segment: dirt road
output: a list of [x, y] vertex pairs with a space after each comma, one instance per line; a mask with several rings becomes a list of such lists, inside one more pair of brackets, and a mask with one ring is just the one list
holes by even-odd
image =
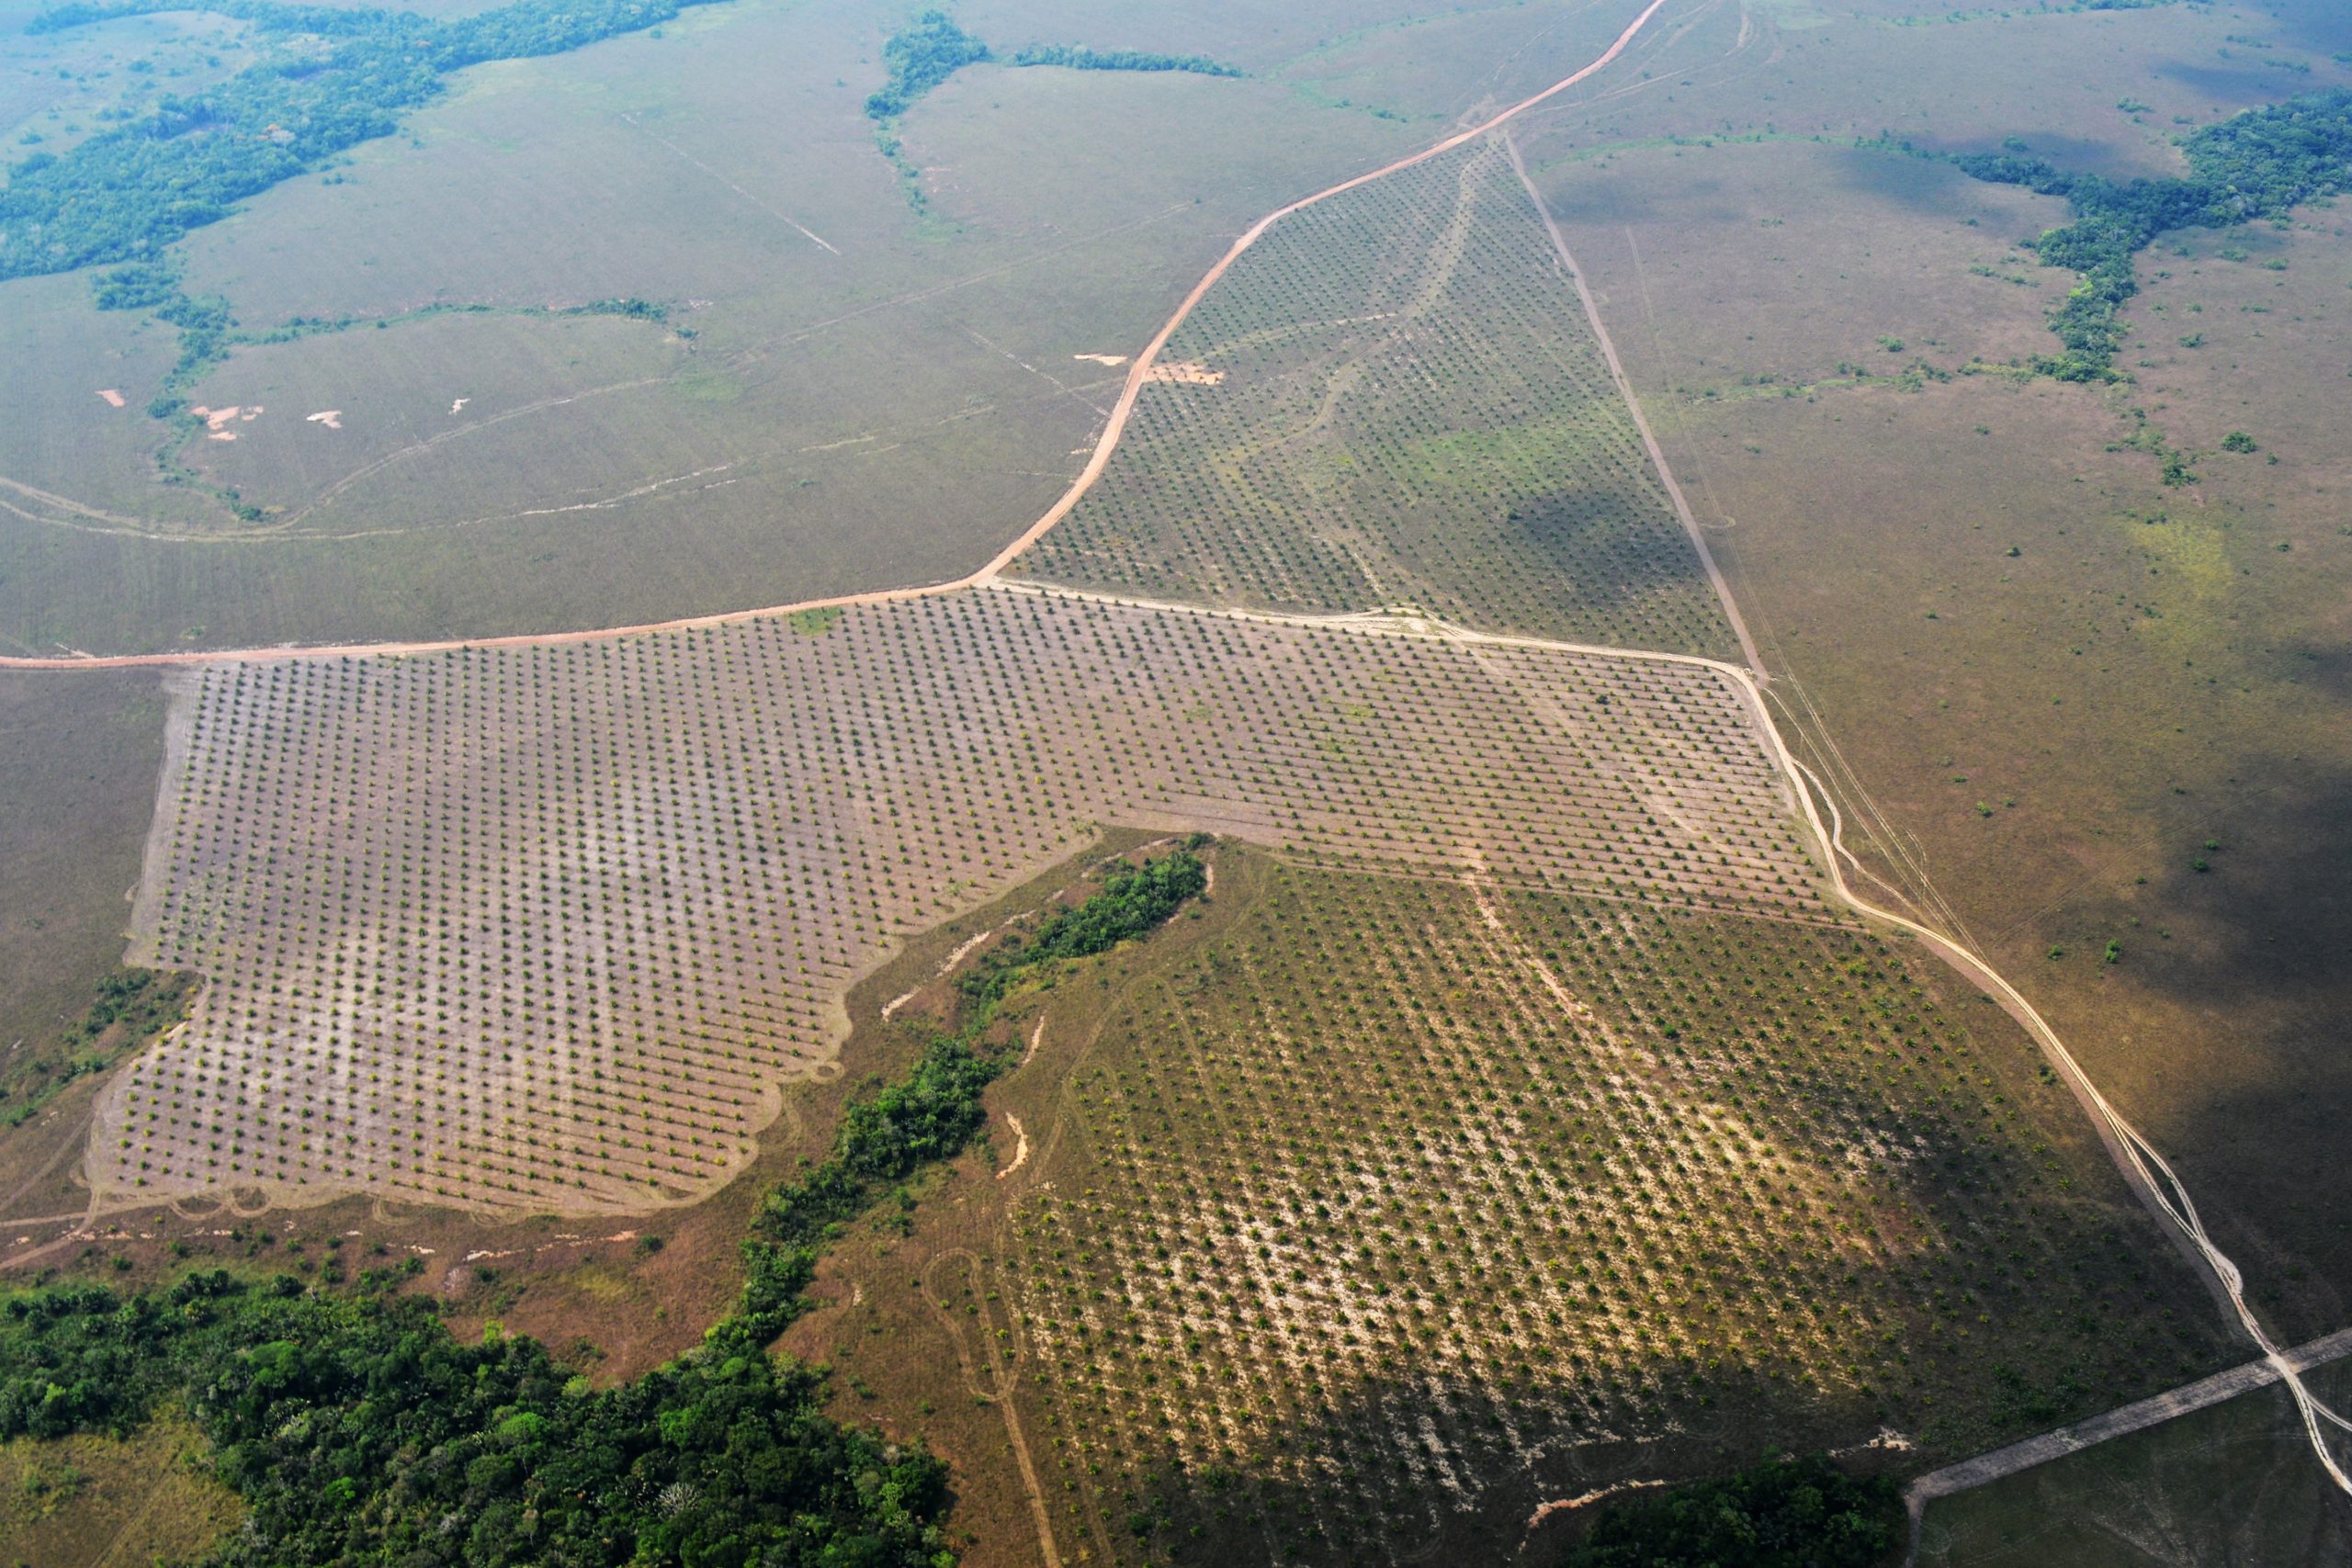
[[1255, 221], [1200, 280], [1130, 366], [1126, 380], [1083, 470], [1047, 511], [976, 571], [964, 577], [923, 585], [818, 598], [786, 604], [637, 625], [556, 633], [368, 644], [299, 645], [136, 655], [57, 657], [0, 656], [0, 669], [60, 670], [162, 667], [248, 660], [433, 653], [479, 648], [548, 646], [718, 626], [808, 610], [848, 607], [951, 592], [989, 582], [1070, 512], [1107, 468], [1143, 387], [1151, 380], [1156, 359], [1169, 340], [1207, 292], [1270, 227], [1283, 217], [1458, 148], [1590, 77], [1616, 60], [1667, 2], [1651, 0], [1607, 49], [1584, 66], [1548, 87], [1421, 151], [1288, 204]]
[[[2348, 1425], [2310, 1394], [2292, 1359], [2271, 1340], [2245, 1301], [2241, 1272], [2211, 1240], [2185, 1186], [2158, 1152], [2099, 1092], [2049, 1024], [2018, 990], [1963, 942], [1861, 897], [1845, 878], [1835, 837], [1823, 828], [1813, 792], [1764, 702], [1762, 662], [1681, 491], [1676, 482], [1561, 234], [1510, 146], [1512, 159], [1575, 285], [1613, 377], [1741, 644], [1746, 665], [1623, 649], [1579, 648], [1578, 651], [1702, 663], [1719, 671], [1742, 689], [1840, 899], [1864, 916], [1907, 932], [1995, 998], [2033, 1038], [2082, 1106], [2133, 1190], [2182, 1235], [2211, 1273], [2241, 1326], [2264, 1353], [2259, 1364], [2290, 1389], [2315, 1454], [2337, 1485], [2352, 1495], [2352, 1482], [2328, 1448], [2321, 1424]], [[797, 604], [619, 627], [484, 638], [69, 658], [0, 657], [0, 668], [61, 670], [188, 665], [225, 661], [436, 652], [464, 649], [554, 645], [726, 625], [803, 610], [854, 606], [948, 592], [995, 583], [1006, 566], [1065, 517], [1104, 472], [1160, 351], [1207, 291], [1272, 224], [1290, 214], [1448, 152], [1499, 127], [1599, 72], [1619, 57], [1666, 2], [1650, 0], [1604, 52], [1551, 86], [1416, 153], [1284, 206], [1255, 222], [1204, 276], [1132, 364], [1122, 391], [1083, 469], [1052, 507], [976, 572], [948, 581], [804, 601]], [[1560, 648], [1543, 639], [1490, 637], [1436, 623], [1398, 625], [1404, 633]]]
[[[2267, 1356], [2059, 1429], [1996, 1450], [1916, 1478], [1904, 1494], [1916, 1540], [1926, 1505], [1937, 1499], [1972, 1489], [2109, 1439], [2139, 1431], [2280, 1381], [2280, 1369]], [[2283, 1352], [2284, 1359], [2300, 1373], [2352, 1355], [2352, 1329], [2346, 1329]]]
[[1581, 271], [1568, 249], [1557, 222], [1526, 170], [1515, 141], [1506, 131], [1502, 141], [1512, 167], [1533, 205], [1577, 294], [1609, 370], [1681, 524], [1696, 551], [1722, 608], [1736, 635], [1746, 664], [1760, 682], [1770, 682], [1761, 657], [1690, 507], [1642, 409]]

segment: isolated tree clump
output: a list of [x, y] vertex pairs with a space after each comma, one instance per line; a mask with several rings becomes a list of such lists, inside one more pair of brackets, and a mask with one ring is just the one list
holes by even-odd
[[1618, 1504], [1600, 1517], [1589, 1538], [1564, 1559], [1560, 1568], [1873, 1568], [1888, 1561], [1901, 1538], [1902, 1506], [1894, 1482], [1886, 1477], [1849, 1478], [1821, 1457], [1773, 1460], [1728, 1477], [1690, 1484]]

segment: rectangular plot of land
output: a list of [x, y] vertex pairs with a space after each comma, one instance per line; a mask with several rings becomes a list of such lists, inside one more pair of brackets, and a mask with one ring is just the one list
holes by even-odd
[[1705, 664], [1453, 641], [989, 589], [714, 629], [527, 648], [209, 667], [185, 684], [136, 922], [142, 961], [203, 971], [209, 983], [185, 1031], [112, 1086], [91, 1145], [93, 1184], [116, 1200], [253, 1188], [298, 1202], [355, 1190], [469, 1204], [626, 1211], [706, 1195], [742, 1166], [791, 1077], [828, 1069], [847, 1029], [844, 995], [902, 939], [987, 901], [1119, 824], [1231, 832], [1318, 863], [1458, 875], [1736, 911], [1826, 919], [1778, 773], [1733, 680]]

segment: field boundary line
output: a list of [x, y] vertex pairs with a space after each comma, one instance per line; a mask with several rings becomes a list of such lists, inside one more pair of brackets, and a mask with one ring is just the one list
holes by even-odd
[[1619, 389], [1632, 412], [1751, 665], [1747, 671], [1710, 660], [1739, 682], [1814, 837], [1837, 895], [1851, 908], [1910, 933], [1958, 972], [1975, 980], [2032, 1038], [2072, 1090], [2130, 1188], [2164, 1221], [2169, 1220], [2220, 1288], [2223, 1304], [2263, 1353], [2264, 1361], [2290, 1390], [2315, 1457], [2337, 1486], [2352, 1495], [2352, 1481], [2328, 1447], [2321, 1422], [2352, 1430], [2352, 1423], [2311, 1395], [2295, 1367], [2262, 1325], [2245, 1297], [2242, 1271], [2212, 1241], [2186, 1186], [2159, 1151], [2107, 1100], [2039, 1010], [1976, 950], [1956, 914], [1929, 890], [1929, 897], [1962, 934], [1955, 938], [1860, 897], [1839, 866], [1839, 837], [1825, 829], [1802, 768], [1773, 720], [1764, 695], [1766, 677], [1741, 615], [1639, 407], [1588, 287], [1507, 132], [1503, 143], [1573, 282]]
[[[2314, 1454], [2338, 1487], [2352, 1495], [2352, 1481], [2328, 1447], [2320, 1424], [2352, 1425], [2312, 1396], [2289, 1355], [2267, 1334], [2245, 1300], [2242, 1272], [2211, 1238], [2186, 1186], [2160, 1153], [2100, 1092], [2038, 1010], [1969, 943], [1859, 897], [1838, 865], [1838, 847], [1821, 821], [1812, 793], [1764, 698], [1765, 672], [1737, 610], [1640, 410], [1584, 283], [1507, 135], [1502, 139], [1573, 280], [1611, 370], [1750, 662], [1744, 668], [1694, 655], [1573, 644], [1469, 631], [1434, 618], [1381, 615], [1304, 618], [1329, 623], [1357, 621], [1374, 633], [1412, 635], [1417, 625], [1432, 638], [1700, 664], [1724, 674], [1743, 693], [1795, 807], [1809, 827], [1836, 894], [1852, 908], [1915, 937], [1951, 966], [1975, 980], [2036, 1042], [2084, 1108], [2127, 1182], [2160, 1216], [2172, 1222], [2212, 1274], [2241, 1326], [2264, 1353], [2261, 1363], [2290, 1388]], [[793, 604], [616, 627], [482, 637], [61, 658], [0, 656], [0, 669], [70, 670], [182, 666], [239, 661], [390, 656], [568, 644], [730, 626], [808, 610], [865, 605], [996, 586], [1017, 592], [1042, 592], [1036, 585], [997, 582], [1004, 569], [1069, 513], [1106, 469], [1158, 355], [1207, 292], [1273, 223], [1304, 209], [1435, 158], [1491, 132], [1614, 62], [1668, 1], [1649, 0], [1605, 51], [1562, 80], [1417, 152], [1300, 198], [1257, 220], [1200, 279], [1131, 365], [1125, 385], [1085, 467], [1047, 511], [978, 570], [950, 581], [816, 598]], [[1146, 604], [1195, 615], [1248, 614], [1197, 605]]]
[[[2165, 1392], [1918, 1476], [1905, 1488], [1905, 1500], [1911, 1522], [1915, 1556], [1925, 1507], [1933, 1501], [1969, 1491], [2114, 1438], [2136, 1433], [2281, 1381], [2281, 1370], [2272, 1358], [2265, 1356]], [[2297, 1372], [2308, 1371], [2352, 1355], [2352, 1328], [2345, 1328], [2280, 1353]]]
[[1679, 522], [1693, 547], [1749, 669], [1760, 683], [1770, 683], [1764, 662], [1691, 508], [1643, 410], [1600, 316], [1597, 304], [1554, 216], [1527, 171], [1514, 139], [1506, 130], [1500, 138], [1510, 165], [1525, 191], [1579, 300], [1585, 317], [1598, 343], [1612, 381], [1623, 400]]
[[[2223, 1303], [2294, 1399], [2313, 1453], [2336, 1485], [2352, 1495], [2352, 1481], [2327, 1445], [2320, 1424], [2352, 1425], [2312, 1395], [2288, 1356], [2264, 1328], [2245, 1298], [2243, 1272], [2211, 1239], [2185, 1184], [2150, 1141], [2107, 1100], [2039, 1010], [1985, 959], [1957, 939], [1860, 897], [1849, 886], [1831, 853], [1826, 866], [1839, 895], [1852, 908], [1906, 931], [1958, 972], [1980, 983], [1988, 996], [2026, 1030], [2082, 1105], [2129, 1187], [2184, 1239], [2221, 1289]], [[1797, 785], [1804, 815], [1825, 849], [1828, 843], [1808, 790], [1794, 769], [1794, 761], [1768, 716], [1762, 720]], [[1765, 713], [1759, 693], [1750, 684], [1759, 715]]]
[[0, 669], [52, 670], [137, 668], [255, 660], [418, 654], [499, 648], [560, 645], [673, 631], [707, 629], [810, 610], [842, 608], [941, 594], [989, 583], [1015, 558], [1064, 518], [1104, 472], [1159, 354], [1212, 286], [1280, 219], [1461, 147], [1587, 79], [1617, 60], [1668, 0], [1650, 0], [1602, 53], [1560, 81], [1422, 150], [1289, 203], [1253, 222], [1204, 276], [1132, 363], [1125, 384], [1084, 468], [1048, 510], [976, 571], [950, 581], [809, 599], [789, 604], [620, 626], [475, 637], [327, 645], [285, 644], [247, 649], [56, 658], [0, 655]]

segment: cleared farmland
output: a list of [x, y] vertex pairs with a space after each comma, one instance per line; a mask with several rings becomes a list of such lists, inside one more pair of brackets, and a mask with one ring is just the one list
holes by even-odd
[[1231, 832], [1318, 863], [1459, 875], [1790, 919], [1828, 920], [1781, 784], [1736, 683], [1709, 666], [1401, 635], [1394, 625], [1286, 624], [995, 589], [639, 638], [443, 654], [214, 666], [183, 683], [136, 921], [141, 959], [209, 977], [186, 1031], [111, 1086], [92, 1145], [93, 1184], [112, 1200], [251, 1189], [299, 1202], [358, 1190], [462, 1204], [625, 1210], [705, 1195], [742, 1165], [789, 1077], [827, 1069], [847, 1028], [842, 994], [892, 946], [1071, 853], [1105, 823]]
[[1491, 138], [1283, 217], [1216, 284], [1167, 343], [1109, 468], [1067, 519], [1014, 564], [1016, 574], [1103, 590], [1299, 611], [1348, 611], [1409, 603], [1469, 625], [1574, 641], [1731, 657], [1736, 649], [1697, 555], [1678, 525], [1533, 205]]
[[1064, 1553], [1091, 1540], [1109, 1561], [1397, 1561], [1453, 1550], [1500, 1561], [1546, 1499], [1750, 1459], [1759, 1444], [1841, 1447], [1872, 1440], [1955, 1454], [2203, 1371], [2222, 1350], [2218, 1325], [2018, 1031], [1909, 947], [1853, 928], [1815, 927], [1293, 866], [1271, 867], [1232, 928], [1133, 984], [1026, 1132], [1046, 1154], [1012, 1213], [999, 1257], [1024, 1415]]

